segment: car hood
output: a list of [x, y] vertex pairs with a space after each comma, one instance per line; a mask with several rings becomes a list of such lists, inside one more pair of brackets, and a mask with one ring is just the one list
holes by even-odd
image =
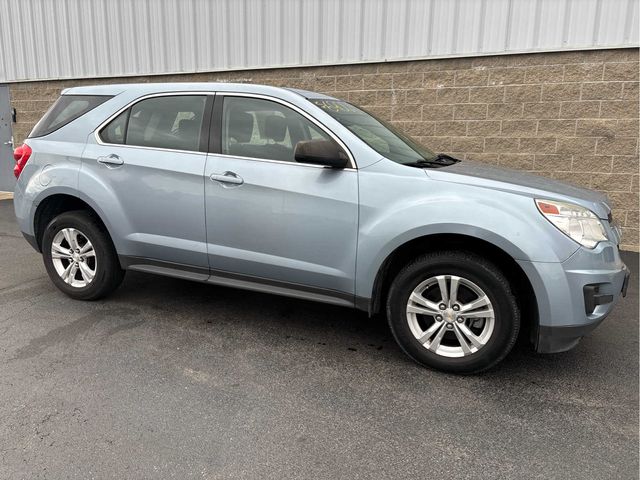
[[605, 195], [595, 191], [583, 188], [564, 182], [507, 168], [497, 167], [477, 162], [465, 160], [444, 168], [432, 169], [425, 169], [428, 176], [435, 180], [472, 185], [492, 189], [497, 189], [528, 196], [535, 198], [544, 198], [575, 203], [591, 210], [602, 219], [607, 219], [611, 210]]

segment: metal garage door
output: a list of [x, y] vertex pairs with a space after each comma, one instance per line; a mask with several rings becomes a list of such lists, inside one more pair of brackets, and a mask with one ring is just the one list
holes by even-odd
[[13, 173], [14, 160], [13, 159], [12, 126], [12, 118], [9, 97], [9, 88], [5, 85], [0, 85], [0, 191], [13, 191], [15, 183], [15, 179]]

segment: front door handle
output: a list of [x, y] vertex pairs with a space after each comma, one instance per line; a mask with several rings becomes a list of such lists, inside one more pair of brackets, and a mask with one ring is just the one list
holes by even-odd
[[108, 167], [115, 167], [120, 166], [124, 164], [124, 162], [118, 155], [114, 154], [111, 154], [107, 156], [101, 156], [97, 158], [97, 162], [105, 165]]
[[233, 172], [227, 171], [222, 174], [218, 174], [214, 173], [210, 175], [210, 179], [217, 182], [236, 185], [241, 185], [245, 182], [240, 176]]

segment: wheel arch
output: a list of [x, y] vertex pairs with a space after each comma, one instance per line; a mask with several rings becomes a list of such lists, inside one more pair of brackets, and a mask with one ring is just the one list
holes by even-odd
[[377, 271], [368, 305], [363, 305], [370, 315], [376, 314], [383, 310], [391, 283], [402, 267], [419, 255], [430, 252], [446, 249], [451, 249], [465, 251], [480, 255], [496, 264], [508, 279], [512, 286], [520, 307], [522, 318], [522, 327], [521, 335], [525, 335], [530, 339], [534, 339], [539, 321], [538, 307], [535, 292], [531, 281], [513, 256], [502, 248], [487, 240], [465, 234], [455, 233], [437, 233], [420, 236], [407, 241], [394, 249], [384, 260]]
[[35, 240], [39, 251], [42, 252], [42, 240], [44, 231], [49, 222], [58, 215], [65, 212], [76, 210], [82, 210], [87, 211], [97, 219], [112, 238], [110, 230], [97, 209], [89, 203], [88, 199], [81, 198], [80, 196], [65, 192], [56, 192], [48, 195], [39, 201], [33, 215], [33, 228]]

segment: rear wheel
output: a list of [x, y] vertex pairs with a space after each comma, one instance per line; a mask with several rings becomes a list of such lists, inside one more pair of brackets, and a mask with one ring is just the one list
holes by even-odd
[[74, 299], [87, 300], [94, 300], [109, 294], [118, 287], [125, 275], [120, 266], [115, 249], [107, 232], [97, 219], [85, 211], [64, 212], [52, 220], [45, 229], [42, 240], [42, 248], [45, 267], [53, 283], [63, 292]]
[[508, 280], [496, 266], [475, 254], [457, 251], [430, 253], [418, 258], [400, 271], [391, 286], [387, 303], [387, 313], [390, 326], [395, 338], [403, 350], [418, 363], [444, 371], [458, 373], [476, 373], [494, 366], [506, 356], [516, 341], [520, 325], [520, 313]]

